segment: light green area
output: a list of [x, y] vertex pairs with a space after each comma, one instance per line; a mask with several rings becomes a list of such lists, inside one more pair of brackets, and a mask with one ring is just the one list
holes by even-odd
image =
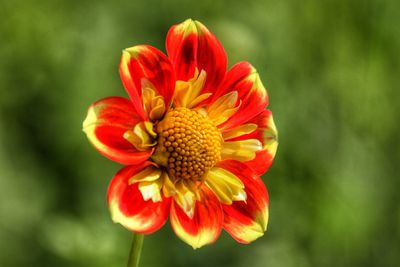
[[249, 246], [239, 245], [225, 233], [214, 244], [195, 251], [176, 237], [168, 224], [161, 231], [146, 237], [140, 266], [225, 267], [398, 266], [400, 259], [400, 178], [400, 129], [399, 125], [400, 107], [399, 79], [400, 75], [400, 0], [355, 1], [337, 0], [274, 1], [270, 0], [238, 1], [227, 0], [181, 1], [150, 0], [139, 2], [131, 0], [104, 1], [36, 0], [0, 0], [0, 267], [41, 266], [121, 267], [126, 265], [132, 235], [121, 227], [112, 223], [105, 202], [106, 189], [110, 179], [120, 166], [102, 157], [90, 146], [81, 130], [81, 125], [89, 105], [100, 98], [113, 95], [126, 96], [117, 69], [122, 49], [137, 44], [148, 43], [164, 50], [164, 40], [169, 27], [190, 17], [201, 21], [214, 32], [226, 48], [230, 66], [238, 61], [248, 60], [256, 67], [269, 91], [270, 103], [280, 135], [280, 144], [275, 163], [264, 179], [270, 191], [270, 218], [269, 229], [265, 236]]

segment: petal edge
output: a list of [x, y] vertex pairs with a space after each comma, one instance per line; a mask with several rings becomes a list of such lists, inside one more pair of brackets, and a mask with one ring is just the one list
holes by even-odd
[[264, 184], [258, 175], [249, 167], [243, 163], [229, 160], [220, 163], [220, 167], [225, 168], [239, 177], [245, 186], [245, 191], [247, 195], [247, 201], [236, 201], [231, 204], [233, 205], [223, 205], [224, 215], [224, 225], [223, 227], [237, 242], [246, 244], [254, 241], [263, 235], [267, 228], [269, 211], [268, 213], [268, 194]]
[[132, 129], [140, 120], [133, 107], [131, 102], [127, 99], [120, 97], [107, 97], [96, 102], [89, 107], [87, 116], [83, 123], [83, 130], [86, 134], [91, 144], [103, 155], [112, 160], [122, 164], [136, 164], [144, 161], [151, 156], [152, 150], [150, 149], [146, 151], [139, 151], [130, 143], [124, 138], [124, 133], [127, 131]]
[[189, 218], [186, 214], [180, 207], [180, 206], [173, 201], [171, 207], [171, 212], [170, 219], [173, 230], [179, 238], [196, 249], [216, 241], [220, 234], [222, 229], [223, 215], [220, 203], [214, 194], [207, 188], [203, 185], [203, 194], [200, 200], [196, 202], [193, 218]]

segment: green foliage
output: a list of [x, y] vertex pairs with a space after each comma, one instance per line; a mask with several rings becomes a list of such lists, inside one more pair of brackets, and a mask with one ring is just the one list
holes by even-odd
[[105, 204], [105, 193], [110, 179], [120, 167], [94, 152], [81, 131], [81, 125], [89, 105], [96, 100], [111, 95], [126, 95], [119, 79], [117, 68], [122, 49], [136, 44], [149, 43], [164, 50], [164, 40], [169, 27], [189, 17], [200, 20], [214, 32], [226, 48], [231, 65], [240, 60], [248, 60], [256, 67], [269, 91], [270, 103], [280, 135], [280, 144], [274, 165], [264, 178], [270, 193], [270, 228], [263, 238], [248, 246], [239, 245], [225, 233], [214, 245], [194, 251], [175, 236], [169, 226], [145, 239], [141, 266], [253, 266], [257, 267], [360, 266], [397, 266], [400, 261], [399, 248], [400, 223], [399, 194], [400, 131], [398, 120], [400, 113], [398, 82], [400, 58], [399, 0], [336, 1], [331, 0], [281, 1], [260, 0], [248, 1], [176, 1], [152, 0], [139, 2], [130, 0], [104, 1], [33, 0], [13, 1], [0, 0], [0, 266], [95, 266], [125, 266], [129, 250], [131, 234], [118, 225], [112, 223]]

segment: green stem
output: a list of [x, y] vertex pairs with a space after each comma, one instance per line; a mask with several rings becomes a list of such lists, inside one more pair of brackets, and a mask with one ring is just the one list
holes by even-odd
[[138, 267], [139, 265], [140, 258], [143, 242], [144, 236], [143, 234], [135, 233], [134, 233], [131, 247], [129, 255], [128, 263], [127, 267]]

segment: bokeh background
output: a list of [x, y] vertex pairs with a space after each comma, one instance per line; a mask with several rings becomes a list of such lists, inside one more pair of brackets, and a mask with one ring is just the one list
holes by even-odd
[[229, 57], [229, 67], [239, 60], [249, 60], [256, 67], [269, 91], [270, 103], [280, 135], [280, 144], [274, 165], [263, 178], [270, 191], [270, 224], [266, 235], [251, 245], [240, 245], [224, 233], [215, 244], [195, 251], [177, 238], [167, 224], [162, 230], [145, 238], [141, 266], [236, 266], [240, 267], [377, 266], [400, 266], [400, 192], [399, 172], [400, 152], [400, 93], [398, 82], [400, 75], [400, 0], [359, 1], [333, 0], [276, 1], [268, 0], [243, 1], [223, 0], [182, 1], [170, 0], [125, 1], [61, 0], [0, 0], [0, 266], [83, 266], [125, 267], [132, 234], [111, 222], [105, 201], [106, 190], [110, 179], [120, 166], [102, 157], [90, 146], [80, 128], [89, 105], [96, 100], [111, 95], [126, 96], [117, 69], [122, 49], [136, 44], [149, 43], [165, 51], [164, 40], [169, 27], [190, 17], [201, 21], [213, 31], [223, 44]]

